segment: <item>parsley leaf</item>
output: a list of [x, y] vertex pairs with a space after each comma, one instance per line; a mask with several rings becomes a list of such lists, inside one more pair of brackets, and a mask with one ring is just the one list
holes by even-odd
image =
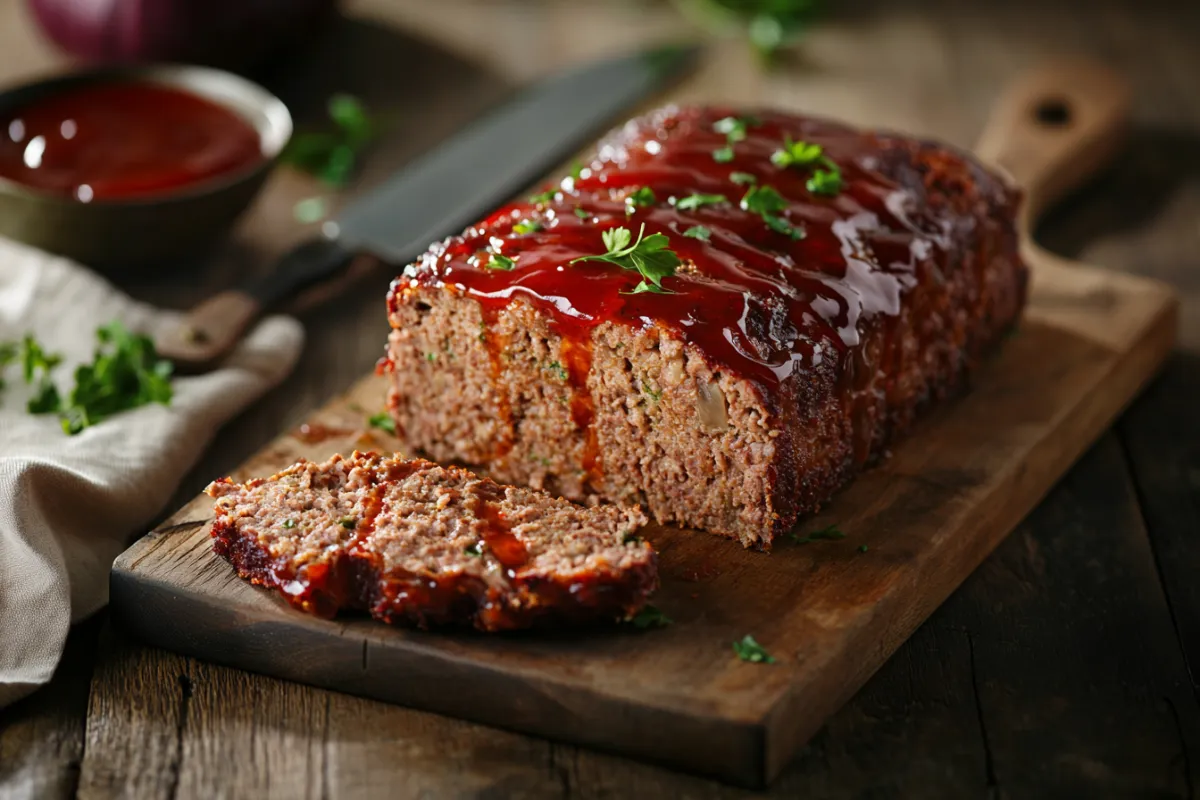
[[844, 186], [840, 168], [824, 152], [820, 145], [801, 141], [792, 141], [789, 136], [785, 140], [783, 149], [775, 151], [771, 158], [773, 164], [782, 168], [796, 167], [813, 168], [814, 172], [806, 182], [806, 187], [811, 193], [828, 196], [836, 196]]
[[653, 190], [649, 187], [643, 186], [625, 198], [626, 210], [626, 214], [632, 214], [635, 208], [652, 206], [657, 202], [657, 198]]
[[510, 271], [514, 269], [516, 263], [515, 260], [498, 253], [490, 252], [489, 259], [484, 266], [486, 269], [495, 270]]
[[286, 529], [293, 529], [296, 527], [296, 523], [294, 519], [288, 518], [283, 523], [283, 527]]
[[648, 629], [654, 627], [666, 627], [674, 622], [653, 605], [647, 605], [628, 621], [639, 629]]
[[740, 208], [760, 215], [768, 227], [772, 230], [795, 239], [803, 238], [804, 234], [803, 228], [796, 227], [779, 214], [788, 208], [788, 201], [772, 187], [755, 185], [750, 188], [740, 201]]
[[573, 180], [577, 180], [581, 177], [584, 166], [580, 161], [576, 160], [571, 163], [569, 171], [569, 175]]
[[733, 160], [734, 154], [732, 146], [727, 146], [714, 150], [712, 153], [713, 160], [719, 163], [727, 163]]
[[663, 234], [657, 232], [646, 237], [644, 223], [635, 242], [628, 228], [620, 227], [605, 230], [602, 234], [602, 240], [607, 250], [605, 254], [584, 256], [571, 260], [571, 264], [587, 261], [601, 261], [614, 264], [624, 269], [638, 272], [644, 280], [630, 293], [635, 294], [644, 292], [671, 293], [661, 285], [664, 278], [673, 276], [677, 267], [681, 262], [677, 254], [669, 248], [669, 238]]
[[869, 547], [865, 544], [861, 544], [858, 549], [860, 553], [864, 553], [868, 552]]
[[735, 171], [730, 174], [730, 180], [734, 183], [740, 185], [752, 185], [757, 183], [757, 178], [753, 174], [737, 171]]
[[541, 231], [545, 228], [540, 221], [534, 220], [524, 219], [514, 225], [512, 229], [514, 233], [523, 235]]
[[806, 183], [806, 188], [812, 193], [821, 195], [834, 196], [840, 192], [843, 186], [843, 182], [840, 170], [835, 168], [831, 170], [817, 169]]
[[575, 207], [574, 212], [576, 217], [582, 220], [586, 220], [591, 217], [590, 213], [580, 207]]
[[371, 427], [379, 429], [394, 435], [396, 434], [396, 427], [394, 418], [386, 412], [380, 412], [369, 417], [368, 422]]
[[803, 537], [796, 533], [790, 534], [791, 538], [798, 544], [805, 544], [823, 540], [840, 540], [845, 538], [845, 534], [839, 529], [836, 522], [823, 528], [813, 532]]
[[732, 144], [743, 141], [747, 138], [747, 128], [759, 125], [759, 120], [753, 117], [739, 118], [730, 116], [720, 119], [713, 124], [713, 131], [725, 135], [728, 143]]
[[693, 194], [680, 200], [676, 204], [676, 208], [680, 210], [695, 210], [705, 205], [715, 204], [726, 202], [727, 198], [723, 195], [719, 194]]
[[528, 198], [529, 202], [539, 205], [548, 204], [555, 200], [559, 192], [559, 188], [550, 188], [543, 192], [533, 195]]
[[732, 646], [735, 653], [741, 660], [753, 663], [764, 663], [768, 664], [775, 663], [775, 659], [750, 635], [746, 635], [738, 642], [734, 642]]
[[704, 226], [697, 225], [689, 228], [682, 234], [686, 237], [698, 239], [704, 241], [710, 241], [711, 235], [710, 229]]
[[822, 163], [823, 155], [823, 148], [819, 145], [802, 141], [793, 141], [790, 137], [786, 137], [783, 148], [772, 154], [771, 159], [772, 163], [779, 167], [784, 168], [799, 166], [809, 166]]
[[352, 530], [356, 528], [358, 523], [358, 520], [352, 517], [346, 517], [339, 520], [339, 524], [343, 529]]
[[293, 137], [280, 157], [282, 161], [312, 175], [333, 186], [343, 186], [349, 182], [360, 155], [376, 134], [376, 127], [362, 103], [353, 96], [344, 93], [331, 96], [327, 105], [327, 113], [334, 126], [334, 131], [316, 131], [299, 133]]

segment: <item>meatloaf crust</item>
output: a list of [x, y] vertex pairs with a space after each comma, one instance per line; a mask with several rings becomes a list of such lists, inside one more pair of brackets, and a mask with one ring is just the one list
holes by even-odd
[[[388, 405], [406, 445], [437, 459], [483, 465], [499, 480], [547, 489], [573, 499], [641, 504], [658, 520], [711, 531], [763, 549], [868, 465], [929, 406], [955, 392], [1016, 320], [1025, 301], [1027, 279], [1014, 222], [1020, 193], [1004, 179], [949, 146], [783, 113], [671, 107], [634, 120], [602, 141], [590, 162], [537, 197], [502, 208], [467, 231], [435, 245], [393, 283], [388, 300], [391, 333], [384, 367], [392, 375]], [[602, 233], [623, 226], [636, 238], [662, 233], [680, 265], [655, 285], [626, 262], [577, 259], [607, 252]]]
[[656, 558], [650, 546], [634, 533], [647, 520], [639, 508], [610, 506], [587, 508], [528, 489], [502, 486], [459, 468], [356, 452], [319, 465], [303, 460], [274, 476], [238, 484], [226, 478], [207, 487], [215, 501], [214, 550], [232, 563], [244, 579], [278, 590], [290, 604], [327, 618], [344, 609], [366, 610], [378, 620], [422, 627], [469, 624], [486, 631], [625, 618], [637, 612], [657, 585]]

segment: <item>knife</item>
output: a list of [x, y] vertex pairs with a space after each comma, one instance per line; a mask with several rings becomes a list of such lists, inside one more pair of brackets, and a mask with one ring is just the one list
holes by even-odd
[[323, 225], [321, 235], [290, 250], [267, 276], [211, 297], [188, 312], [180, 322], [156, 338], [158, 352], [183, 369], [206, 368], [230, 350], [253, 321], [266, 309], [340, 274], [362, 253], [393, 265], [412, 262], [432, 242], [458, 232], [542, 177], [547, 171], [583, 147], [622, 112], [692, 65], [698, 50], [694, 46], [670, 46], [584, 66], [538, 82], [395, 175], [374, 191], [351, 204], [336, 220]]

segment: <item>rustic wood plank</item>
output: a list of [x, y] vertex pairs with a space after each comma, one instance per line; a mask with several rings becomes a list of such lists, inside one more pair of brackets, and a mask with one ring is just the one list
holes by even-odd
[[105, 615], [101, 614], [73, 628], [69, 635], [63, 660], [51, 681], [44, 689], [0, 712], [0, 798], [68, 798], [74, 796], [84, 747], [84, 727], [96, 640]]
[[1192, 688], [1200, 698], [1200, 585], [1195, 578], [1200, 572], [1200, 414], [1200, 354], [1177, 352], [1163, 374], [1122, 419], [1119, 428], [1130, 462], [1139, 499], [1170, 606], [1172, 619], [1189, 669]]

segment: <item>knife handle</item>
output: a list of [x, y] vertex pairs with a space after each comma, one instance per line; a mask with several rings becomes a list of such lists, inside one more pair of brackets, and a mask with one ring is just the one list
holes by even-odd
[[202, 302], [187, 313], [180, 323], [157, 338], [156, 347], [159, 354], [173, 361], [178, 369], [185, 371], [207, 368], [233, 348], [246, 330], [265, 310], [336, 274], [354, 259], [355, 252], [334, 238], [319, 238], [303, 242], [283, 256], [269, 274], [240, 288], [222, 292]]

